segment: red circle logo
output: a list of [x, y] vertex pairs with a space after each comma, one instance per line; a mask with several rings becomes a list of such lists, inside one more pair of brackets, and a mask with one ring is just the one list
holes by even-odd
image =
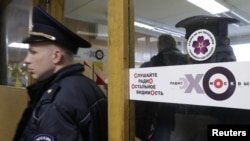
[[217, 88], [222, 88], [223, 86], [223, 81], [220, 79], [215, 79], [214, 82], [214, 86]]

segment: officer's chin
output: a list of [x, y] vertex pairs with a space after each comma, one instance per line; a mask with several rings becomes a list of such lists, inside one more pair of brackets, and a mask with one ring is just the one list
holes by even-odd
[[33, 73], [31, 73], [31, 77], [36, 80], [40, 80], [41, 78], [37, 75]]

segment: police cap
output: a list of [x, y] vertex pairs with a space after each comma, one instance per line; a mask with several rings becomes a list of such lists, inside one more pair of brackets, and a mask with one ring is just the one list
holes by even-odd
[[213, 33], [215, 37], [227, 37], [228, 33], [228, 24], [235, 23], [239, 23], [240, 21], [236, 19], [232, 18], [224, 17], [218, 17], [203, 15], [198, 15], [200, 16], [195, 16], [189, 17], [178, 22], [175, 26], [178, 27], [184, 27], [186, 30], [186, 34], [185, 38], [188, 39], [191, 34], [195, 31], [199, 29], [206, 29]]
[[29, 37], [23, 40], [23, 43], [27, 43], [32, 44], [30, 43], [49, 42], [53, 42], [69, 50], [75, 54], [77, 53], [79, 47], [86, 48], [91, 47], [91, 44], [70, 30], [51, 16], [45, 11], [39, 7], [37, 6], [33, 8], [32, 20], [33, 24], [32, 32], [31, 30], [29, 33]]

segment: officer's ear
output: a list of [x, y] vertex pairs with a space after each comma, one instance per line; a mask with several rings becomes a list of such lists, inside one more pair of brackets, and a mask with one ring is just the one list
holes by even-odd
[[55, 48], [52, 53], [52, 60], [54, 64], [57, 64], [62, 61], [63, 57], [63, 53], [59, 48]]

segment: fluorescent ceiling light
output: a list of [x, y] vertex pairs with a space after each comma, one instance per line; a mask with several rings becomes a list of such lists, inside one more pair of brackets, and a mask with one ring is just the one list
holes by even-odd
[[250, 24], [250, 21], [238, 14], [232, 11], [230, 12], [236, 16], [249, 24]]
[[13, 42], [9, 44], [8, 47], [15, 48], [19, 48], [28, 49], [29, 48], [29, 44], [20, 43], [16, 42]]
[[186, 0], [189, 2], [209, 12], [212, 14], [216, 14], [229, 11], [229, 9], [219, 3], [214, 0]]
[[237, 60], [238, 61], [250, 61], [250, 55], [249, 57], [250, 47], [249, 49], [250, 43], [245, 43], [247, 44], [241, 44], [231, 45], [232, 47]]
[[135, 20], [134, 25], [141, 28], [145, 28], [149, 30], [153, 30], [155, 27], [142, 23], [138, 22], [137, 23]]
[[[170, 34], [177, 37], [184, 37], [184, 34], [173, 31], [160, 27], [154, 26], [140, 22], [136, 21], [134, 22], [134, 26], [141, 28], [142, 28], [152, 31], [160, 33], [165, 33]], [[92, 33], [78, 30], [76, 33], [81, 35], [94, 36], [103, 37], [107, 37], [108, 35], [107, 30], [107, 26], [102, 25], [98, 25], [97, 32], [99, 33]]]
[[138, 27], [147, 29], [148, 30], [154, 31], [160, 33], [164, 33], [162, 34], [167, 33], [177, 37], [184, 37], [184, 34], [173, 31], [171, 31], [167, 29], [155, 26], [153, 26], [139, 22], [135, 21], [134, 24], [134, 25]]

